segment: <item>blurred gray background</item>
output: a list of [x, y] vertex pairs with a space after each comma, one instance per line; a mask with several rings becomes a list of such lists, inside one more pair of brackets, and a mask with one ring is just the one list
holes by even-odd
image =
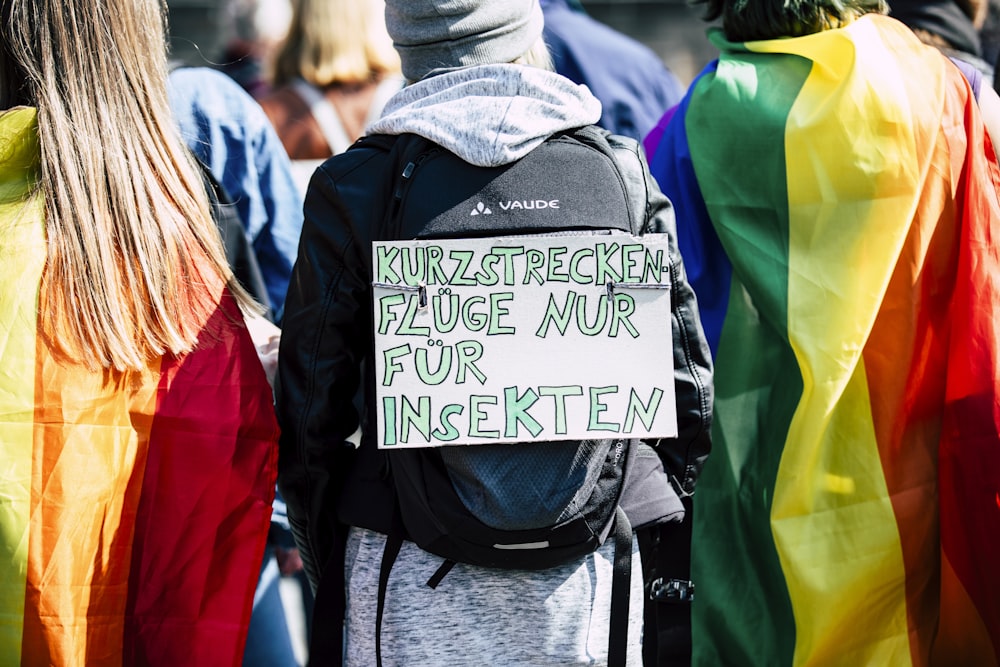
[[[704, 65], [718, 54], [705, 37], [706, 23], [700, 19], [702, 9], [683, 0], [654, 0], [636, 1], [616, 0], [601, 2], [583, 0], [584, 7], [591, 16], [649, 46], [685, 84], [690, 83]], [[234, 36], [252, 28], [247, 23], [247, 8], [252, 0], [167, 0], [170, 12], [171, 46], [174, 57], [188, 64], [199, 65], [218, 63], [222, 57], [222, 49]], [[264, 18], [264, 24], [278, 26], [284, 19], [282, 1], [274, 2], [273, 16]], [[267, 4], [268, 0], [260, 0], [259, 4]]]

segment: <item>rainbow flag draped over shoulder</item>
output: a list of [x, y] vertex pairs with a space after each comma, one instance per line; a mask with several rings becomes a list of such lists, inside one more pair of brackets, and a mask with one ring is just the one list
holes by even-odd
[[677, 209], [679, 241], [716, 359], [715, 446], [698, 483], [693, 544], [695, 664], [709, 665], [997, 665], [1000, 654], [1000, 331], [1000, 212], [996, 188], [1000, 175], [968, 85], [954, 66], [892, 19], [869, 15], [845, 27], [801, 38], [734, 44], [712, 35], [722, 55], [695, 80], [654, 150], [650, 168]]
[[181, 358], [166, 357], [141, 373], [94, 372], [58, 364], [40, 339], [37, 308], [40, 279], [46, 256], [43, 200], [34, 188], [39, 158], [34, 109], [21, 108], [0, 115], [0, 470], [0, 666], [51, 665], [74, 667], [101, 665], [238, 666], [240, 662], [269, 521], [275, 481], [277, 427], [268, 385], [235, 303], [221, 288], [218, 310], [207, 320], [197, 350]]

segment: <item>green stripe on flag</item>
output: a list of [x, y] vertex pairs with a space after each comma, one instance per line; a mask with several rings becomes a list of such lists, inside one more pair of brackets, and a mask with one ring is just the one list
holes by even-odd
[[[794, 100], [810, 72], [812, 63], [799, 57], [739, 53], [739, 60], [721, 57], [716, 75], [703, 77], [696, 88], [685, 121], [695, 172], [711, 219], [738, 222], [738, 227], [716, 226], [716, 231], [733, 264], [733, 284], [716, 360], [716, 413], [713, 431], [713, 451], [700, 478], [695, 507], [692, 574], [698, 590], [693, 610], [694, 663], [716, 665], [786, 665], [792, 663], [796, 634], [791, 604], [768, 519], [787, 429], [801, 396], [802, 380], [787, 334], [788, 254], [789, 222], [785, 172], [785, 123]], [[753, 655], [744, 654], [742, 647], [753, 647]]]

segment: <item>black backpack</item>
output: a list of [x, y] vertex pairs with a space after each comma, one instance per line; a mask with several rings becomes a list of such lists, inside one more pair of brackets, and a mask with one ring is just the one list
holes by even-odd
[[246, 291], [265, 308], [264, 316], [273, 322], [274, 316], [266, 286], [254, 249], [249, 240], [233, 199], [204, 163], [195, 157], [194, 159], [200, 170], [206, 192], [209, 198], [212, 215], [220, 233], [227, 259], [235, 277]]
[[[456, 562], [505, 569], [546, 569], [593, 552], [613, 535], [615, 550], [608, 664], [625, 665], [633, 529], [620, 503], [640, 442], [627, 439], [537, 442], [526, 446], [505, 444], [381, 450], [396, 495], [394, 516], [382, 561], [377, 607], [376, 652], [381, 665], [380, 629], [389, 574], [404, 538], [446, 560], [427, 584], [434, 588]], [[554, 135], [517, 162], [498, 167], [475, 167], [430, 141], [414, 135], [364, 137], [356, 144], [386, 150], [391, 176], [382, 200], [388, 202], [373, 239], [393, 240], [541, 234], [640, 234], [642, 220], [633, 220], [626, 187], [604, 132], [592, 126]], [[374, 370], [368, 369], [368, 405], [374, 405]], [[559, 200], [560, 208], [532, 205]], [[366, 429], [375, 432], [368, 411]]]

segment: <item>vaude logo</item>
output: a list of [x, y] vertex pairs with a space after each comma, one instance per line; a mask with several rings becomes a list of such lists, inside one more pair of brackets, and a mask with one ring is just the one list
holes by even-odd
[[[560, 209], [560, 200], [508, 200], [498, 202], [500, 208], [505, 211], [521, 210]], [[480, 201], [469, 215], [487, 215], [492, 214], [492, 210]]]
[[504, 210], [512, 210], [519, 209], [530, 210], [551, 208], [552, 209], [560, 209], [559, 200], [548, 200], [518, 201], [503, 201], [499, 202], [500, 208]]

